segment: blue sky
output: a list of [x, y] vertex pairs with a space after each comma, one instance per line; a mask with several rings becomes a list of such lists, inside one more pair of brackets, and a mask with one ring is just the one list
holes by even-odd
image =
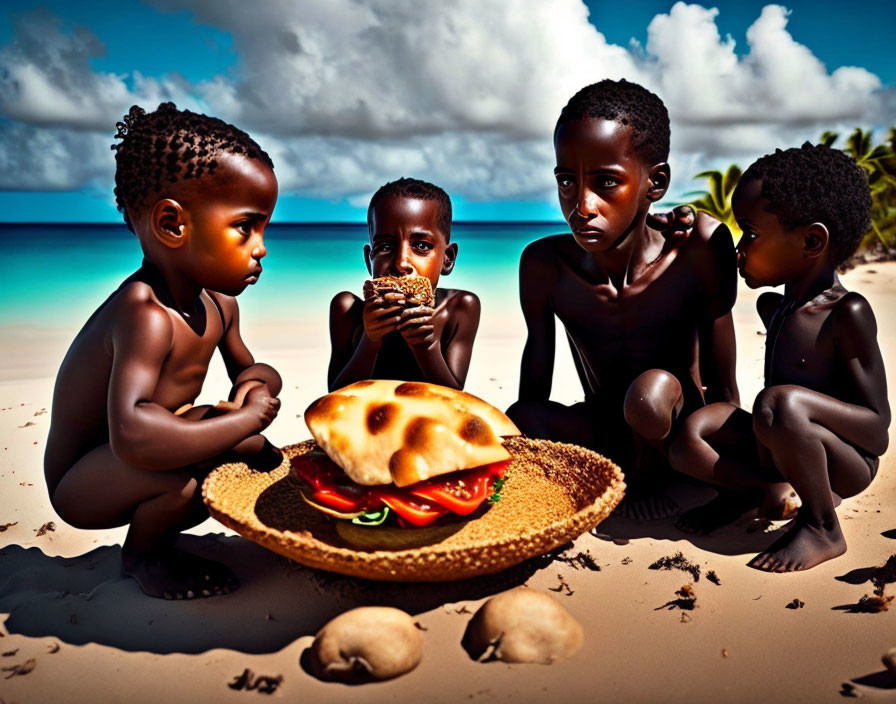
[[6, 0], [0, 20], [0, 221], [117, 221], [112, 192], [114, 124], [134, 101], [149, 108], [166, 99], [225, 118], [248, 130], [274, 157], [282, 192], [275, 217], [279, 221], [363, 220], [367, 198], [380, 183], [404, 175], [431, 179], [451, 192], [457, 219], [535, 220], [559, 218], [551, 182], [551, 126], [561, 105], [579, 86], [606, 77], [626, 77], [646, 84], [666, 101], [673, 123], [673, 201], [696, 185], [689, 177], [698, 170], [748, 161], [778, 146], [791, 146], [831, 128], [844, 133], [856, 126], [879, 129], [894, 124], [896, 2], [790, 2], [778, 7], [756, 2], [586, 2], [580, 0], [432, 3], [332, 0], [295, 3], [279, 15], [273, 2], [243, 3], [238, 0], [154, 0], [150, 2], [33, 2]]

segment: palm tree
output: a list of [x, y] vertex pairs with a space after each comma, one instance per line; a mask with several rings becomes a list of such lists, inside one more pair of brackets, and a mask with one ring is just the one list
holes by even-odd
[[732, 163], [724, 173], [717, 170], [708, 170], [697, 173], [693, 178], [705, 178], [708, 182], [708, 191], [696, 191], [685, 194], [687, 196], [699, 196], [696, 200], [691, 201], [690, 205], [696, 210], [705, 212], [728, 226], [732, 233], [739, 237], [740, 231], [734, 218], [731, 203], [731, 196], [741, 177], [742, 171], [738, 165]]
[[[871, 229], [863, 239], [859, 247], [860, 250], [870, 248], [878, 241], [886, 249], [896, 247], [896, 128], [891, 127], [884, 143], [872, 146], [872, 132], [856, 128], [848, 137], [844, 149], [866, 173], [868, 177], [872, 200], [871, 216], [872, 220]], [[826, 132], [821, 137], [822, 142], [831, 145], [837, 138], [836, 133]]]

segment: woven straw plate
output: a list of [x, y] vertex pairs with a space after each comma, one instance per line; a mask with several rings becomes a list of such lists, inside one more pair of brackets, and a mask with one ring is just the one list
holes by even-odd
[[299, 493], [299, 481], [292, 476], [288, 460], [314, 448], [313, 440], [282, 448], [286, 458], [279, 468], [267, 473], [254, 470], [241, 463], [223, 464], [212, 471], [203, 484], [203, 496], [212, 516], [248, 539], [304, 565], [356, 577], [378, 580], [419, 582], [457, 580], [498, 572], [551, 550], [594, 528], [621, 500], [625, 487], [620, 469], [607, 458], [575, 445], [512, 437], [504, 443], [513, 456], [500, 500], [479, 517], [431, 529], [366, 528], [335, 520], [306, 505]]

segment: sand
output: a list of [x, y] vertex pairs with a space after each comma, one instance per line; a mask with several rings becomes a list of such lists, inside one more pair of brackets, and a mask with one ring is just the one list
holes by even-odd
[[[0, 702], [240, 702], [273, 700], [311, 702], [476, 701], [747, 702], [833, 702], [852, 695], [872, 701], [896, 701], [896, 678], [886, 672], [879, 657], [896, 643], [896, 612], [853, 613], [862, 596], [872, 594], [871, 571], [896, 553], [896, 452], [884, 456], [877, 479], [864, 494], [844, 502], [838, 510], [849, 547], [847, 554], [804, 573], [773, 575], [747, 568], [746, 561], [771, 542], [781, 523], [757, 530], [748, 517], [710, 536], [695, 538], [675, 530], [670, 521], [636, 522], [612, 517], [558, 555], [531, 561], [505, 574], [466, 582], [422, 585], [368, 583], [306, 569], [236, 535], [211, 519], [190, 532], [182, 546], [232, 566], [243, 584], [233, 595], [189, 602], [168, 602], [144, 597], [133, 581], [119, 576], [119, 559], [124, 530], [80, 531], [59, 521], [48, 502], [41, 469], [55, 370], [74, 329], [62, 334], [2, 335], [0, 372]], [[355, 687], [319, 682], [299, 664], [318, 629], [333, 616], [361, 604], [397, 606], [411, 613], [424, 630], [424, 659], [418, 669], [394, 681]], [[490, 595], [519, 584], [550, 592], [585, 626], [585, 647], [568, 662], [547, 666], [473, 663], [459, 644], [472, 613]], [[328, 351], [322, 318], [320, 327], [289, 325], [288, 332], [242, 325], [256, 356], [277, 366], [286, 380], [281, 414], [268, 433], [274, 443], [289, 444], [309, 437], [300, 417], [307, 404], [323, 393]], [[486, 308], [466, 389], [504, 408], [514, 400], [524, 329], [508, 332], [508, 314]], [[876, 263], [848, 272], [843, 283], [867, 296], [876, 312], [889, 379], [896, 379], [896, 263]], [[738, 376], [743, 402], [747, 406], [761, 387], [763, 336], [753, 307], [757, 293], [742, 287], [735, 311], [739, 351]], [[570, 403], [581, 396], [564, 343], [560, 345], [553, 398]], [[651, 570], [651, 563], [679, 552], [701, 571]], [[227, 390], [223, 368], [215, 366], [202, 399], [215, 401]], [[711, 495], [682, 489], [675, 496], [687, 507]], [[690, 583], [694, 602], [676, 593]]]

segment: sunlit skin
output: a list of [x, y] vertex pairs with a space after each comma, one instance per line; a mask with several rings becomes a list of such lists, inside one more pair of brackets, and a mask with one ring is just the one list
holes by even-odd
[[[662, 455], [678, 420], [704, 404], [704, 399], [737, 401], [733, 326], [730, 312], [737, 287], [731, 234], [716, 221], [700, 213], [689, 237], [672, 237], [648, 226], [648, 207], [665, 195], [671, 175], [667, 163], [647, 164], [642, 153], [632, 149], [630, 127], [614, 120], [582, 119], [561, 124], [555, 137], [556, 175], [560, 205], [572, 233], [539, 239], [524, 250], [520, 264], [520, 299], [529, 334], [522, 357], [519, 399], [507, 412], [527, 435], [581, 444], [605, 453], [622, 465], [629, 488], [624, 510], [632, 517], [653, 518], [671, 514], [676, 507], [661, 489], [661, 477], [668, 475], [668, 466]], [[554, 364], [555, 316], [564, 325], [585, 395], [585, 402], [569, 406], [549, 401]]]
[[880, 456], [887, 449], [890, 415], [883, 362], [876, 338], [877, 325], [867, 299], [842, 287], [830, 255], [829, 231], [822, 222], [786, 229], [761, 199], [761, 180], [740, 183], [734, 195], [732, 209], [744, 234], [738, 248], [739, 271], [751, 288], [784, 284], [784, 294], [769, 292], [760, 295], [756, 307], [767, 329], [765, 387], [756, 398], [752, 414], [727, 403], [712, 404], [690, 416], [672, 446], [671, 457], [674, 467], [729, 490], [690, 517], [688, 527], [704, 533], [737, 517], [757, 497], [788, 481], [803, 502], [786, 533], [748, 564], [760, 570], [782, 572], [807, 569], [846, 552], [846, 544], [834, 509], [840, 500], [865, 490], [877, 471]]
[[480, 316], [480, 302], [475, 294], [463, 290], [437, 288], [440, 276], [450, 274], [456, 261], [457, 247], [439, 225], [439, 203], [434, 200], [395, 196], [382, 199], [374, 206], [370, 227], [370, 242], [364, 248], [365, 261], [371, 277], [417, 275], [428, 277], [435, 293], [434, 307], [407, 306], [402, 294], [392, 293], [364, 300], [346, 290], [334, 296], [330, 308], [331, 356], [328, 375], [328, 389], [333, 390], [362, 379], [377, 378], [423, 381], [460, 389], [464, 386]]
[[[263, 235], [277, 199], [277, 183], [272, 170], [258, 160], [220, 153], [215, 174], [171, 184], [130, 215], [144, 254], [144, 262], [91, 316], [72, 343], [58, 373], [45, 461], [45, 473], [52, 504], [61, 518], [78, 528], [97, 529], [130, 524], [122, 550], [122, 571], [136, 579], [143, 591], [155, 597], [188, 598], [232, 591], [239, 584], [229, 568], [174, 549], [177, 533], [208, 518], [199, 490], [204, 476], [218, 461], [235, 456], [261, 467], [280, 462], [280, 454], [260, 434], [278, 414], [281, 378], [272, 367], [256, 362], [240, 336], [236, 295], [258, 280], [266, 252]], [[218, 407], [194, 406], [215, 349], [220, 351], [233, 385], [227, 402]]]

